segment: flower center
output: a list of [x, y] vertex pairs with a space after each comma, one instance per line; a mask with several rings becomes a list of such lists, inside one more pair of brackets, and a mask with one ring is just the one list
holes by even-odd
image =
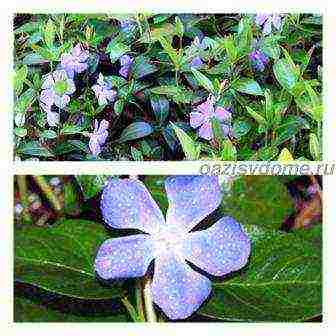
[[163, 256], [168, 255], [173, 253], [177, 256], [183, 257], [183, 247], [187, 232], [176, 226], [172, 226], [168, 227], [162, 228], [156, 234], [152, 234], [154, 253], [155, 257]]
[[68, 89], [68, 85], [67, 81], [63, 80], [59, 80], [55, 82], [54, 87], [55, 92], [59, 95], [63, 95]]

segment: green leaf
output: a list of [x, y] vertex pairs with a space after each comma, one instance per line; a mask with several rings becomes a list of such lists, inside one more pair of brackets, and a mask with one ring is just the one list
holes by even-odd
[[196, 144], [189, 135], [180, 128], [171, 122], [170, 124], [179, 140], [186, 158], [188, 160], [197, 160], [199, 157], [200, 152], [200, 148]]
[[154, 64], [152, 64], [149, 58], [143, 56], [139, 56], [134, 59], [134, 63], [132, 65], [132, 71], [131, 71], [133, 79], [139, 79], [151, 74], [155, 73], [158, 69], [157, 68]]
[[229, 58], [230, 62], [234, 63], [236, 61], [238, 54], [238, 50], [235, 44], [235, 43], [234, 39], [230, 36], [226, 38], [223, 40], [224, 47]]
[[82, 129], [82, 127], [77, 125], [67, 125], [63, 126], [60, 132], [60, 134], [67, 135], [71, 135], [81, 133]]
[[121, 136], [120, 137], [117, 141], [121, 143], [137, 139], [142, 138], [149, 135], [153, 132], [152, 126], [149, 123], [145, 122], [134, 122], [126, 127], [122, 132]]
[[235, 81], [233, 85], [232, 86], [234, 89], [240, 92], [252, 95], [262, 95], [264, 94], [263, 91], [258, 83], [252, 79], [248, 78], [240, 78], [239, 80]]
[[163, 85], [165, 86], [160, 86], [152, 88], [149, 90], [153, 93], [161, 95], [166, 95], [173, 100], [178, 103], [188, 103], [192, 102], [194, 98], [194, 94], [186, 89], [185, 89], [181, 87], [177, 87], [173, 85]]
[[151, 105], [155, 116], [158, 122], [161, 124], [165, 121], [169, 114], [169, 102], [167, 98], [166, 97], [151, 93], [150, 96]]
[[14, 80], [14, 89], [17, 95], [18, 95], [21, 93], [23, 86], [25, 80], [26, 80], [28, 73], [28, 68], [25, 64], [23, 65], [15, 71]]
[[147, 175], [144, 179], [144, 183], [157, 203], [164, 214], [166, 214], [166, 212], [168, 208], [168, 200], [166, 194], [165, 185], [165, 181], [166, 177], [164, 176], [160, 176]]
[[276, 78], [280, 85], [288, 91], [291, 92], [294, 87], [296, 84], [299, 78], [299, 74], [297, 69], [293, 63], [284, 58], [282, 58], [275, 62], [273, 66], [273, 71]]
[[184, 33], [184, 27], [183, 23], [179, 17], [177, 16], [175, 16], [176, 32], [177, 35], [181, 38], [183, 37]]
[[165, 37], [161, 36], [158, 39], [164, 50], [168, 55], [174, 64], [175, 66], [175, 68], [179, 68], [180, 62], [180, 57], [176, 50], [172, 47], [170, 43]]
[[45, 130], [41, 133], [41, 137], [47, 139], [53, 139], [58, 137], [57, 133], [55, 131], [51, 130]]
[[242, 138], [245, 135], [250, 131], [251, 127], [250, 123], [246, 122], [248, 121], [238, 120], [233, 123], [233, 135], [238, 139]]
[[14, 297], [14, 322], [128, 322], [127, 315], [117, 311], [116, 313], [114, 309], [109, 315], [99, 313], [83, 314], [79, 315], [77, 311], [72, 312], [73, 308], [73, 304], [71, 302], [67, 303], [62, 302], [62, 307], [65, 311], [52, 308], [55, 301], [54, 297], [50, 304], [39, 304], [26, 298], [20, 297]]
[[35, 90], [30, 88], [21, 95], [15, 103], [14, 108], [14, 112], [16, 113], [20, 113], [24, 114], [27, 110], [34, 102], [36, 98], [36, 92]]
[[277, 161], [284, 162], [289, 162], [294, 161], [294, 159], [291, 153], [287, 148], [283, 148], [280, 153], [278, 157]]
[[253, 322], [269, 321], [276, 322], [296, 322], [308, 320], [322, 313], [322, 234], [320, 225], [309, 229], [303, 229], [290, 233], [282, 233], [266, 231], [258, 234], [258, 238], [254, 239], [249, 263], [241, 272], [230, 278], [213, 284], [213, 294], [210, 301], [201, 309], [201, 313], [209, 317], [218, 318], [226, 321]]
[[309, 150], [313, 160], [321, 160], [322, 156], [321, 157], [321, 152], [318, 138], [317, 138], [316, 134], [312, 133], [310, 133], [309, 136]]
[[229, 195], [224, 198], [221, 206], [221, 210], [224, 214], [232, 216], [241, 223], [269, 229], [279, 229], [289, 215], [294, 212], [294, 203], [285, 185], [278, 179], [271, 176], [243, 176], [236, 179], [233, 184]]
[[223, 141], [221, 145], [220, 160], [225, 161], [236, 161], [237, 157], [237, 152], [236, 148], [229, 139], [227, 139]]
[[37, 53], [31, 53], [24, 56], [24, 57], [22, 61], [23, 64], [30, 65], [37, 65], [49, 62], [48, 60]]
[[131, 155], [134, 161], [143, 161], [144, 159], [141, 151], [134, 147], [131, 147], [130, 150], [131, 151]]
[[116, 39], [112, 39], [108, 45], [106, 49], [107, 53], [108, 52], [112, 63], [116, 62], [120, 57], [127, 53], [131, 51], [128, 45], [125, 44], [121, 42]]
[[44, 35], [44, 40], [46, 44], [49, 49], [52, 49], [54, 42], [55, 36], [55, 32], [56, 28], [52, 20], [50, 18], [47, 22], [43, 31]]
[[102, 243], [109, 237], [103, 225], [98, 223], [84, 220], [63, 220], [47, 228], [32, 227], [16, 230], [15, 235], [14, 270], [15, 280], [42, 288], [48, 291], [67, 296], [85, 299], [100, 299], [115, 298], [121, 295], [119, 285], [115, 284], [112, 286], [103, 286], [96, 277], [94, 269], [94, 261], [97, 250]]
[[91, 198], [95, 196], [100, 192], [101, 192], [105, 185], [108, 179], [108, 176], [102, 175], [76, 175], [75, 177], [79, 185], [84, 197], [86, 200]]
[[213, 85], [211, 81], [204, 75], [199, 71], [193, 68], [191, 68], [191, 70], [196, 80], [200, 86], [204, 88], [210, 93], [215, 94], [215, 90]]
[[53, 157], [54, 155], [50, 150], [45, 147], [44, 147], [37, 142], [39, 141], [31, 141], [24, 144], [18, 149], [18, 153], [31, 156], [46, 157]]
[[123, 112], [125, 105], [125, 101], [122, 99], [118, 99], [114, 104], [114, 112], [119, 116]]
[[262, 41], [261, 46], [261, 48], [260, 46], [262, 52], [263, 52], [268, 56], [274, 59], [278, 59], [279, 58], [281, 54], [281, 50], [278, 43], [277, 39], [272, 36], [273, 35], [265, 37]]
[[251, 108], [248, 106], [246, 106], [246, 109], [249, 114], [257, 121], [259, 125], [267, 125], [267, 122], [265, 118], [256, 112]]
[[28, 133], [26, 128], [18, 127], [17, 126], [14, 130], [15, 135], [19, 137], [24, 138], [27, 134]]

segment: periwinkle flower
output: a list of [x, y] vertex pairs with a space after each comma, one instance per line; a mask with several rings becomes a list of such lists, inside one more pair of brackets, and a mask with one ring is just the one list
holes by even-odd
[[90, 134], [89, 147], [89, 148], [91, 152], [94, 156], [98, 156], [101, 152], [101, 148], [105, 143], [108, 136], [108, 132], [109, 122], [103, 119], [100, 123], [96, 120], [94, 122], [94, 129], [93, 133]]
[[[207, 47], [204, 41], [204, 40], [203, 36], [201, 39], [197, 36], [196, 36], [193, 41], [191, 47], [199, 51], [200, 50], [205, 50]], [[200, 56], [195, 56], [197, 57], [193, 57], [189, 63], [191, 67], [197, 69], [203, 66], [205, 64]]]
[[89, 52], [88, 51], [83, 49], [80, 43], [78, 43], [72, 50], [70, 53], [66, 53], [62, 54], [61, 59], [61, 67], [66, 71], [69, 78], [74, 78], [75, 73], [80, 73], [86, 70], [88, 66], [86, 62], [89, 56]]
[[211, 119], [216, 118], [221, 122], [224, 135], [228, 135], [230, 129], [227, 123], [231, 120], [231, 113], [229, 110], [222, 107], [215, 107], [215, 102], [211, 94], [206, 101], [196, 107], [196, 111], [190, 113], [190, 123], [191, 127], [198, 129], [198, 136], [204, 139], [209, 140], [213, 138], [212, 124]]
[[260, 50], [258, 49], [253, 51], [249, 54], [249, 58], [254, 69], [258, 70], [256, 71], [261, 71], [261, 72], [265, 70], [265, 68], [269, 61], [268, 57]]
[[261, 13], [256, 15], [255, 20], [256, 24], [263, 28], [263, 34], [265, 35], [269, 35], [272, 31], [272, 26], [273, 26], [279, 31], [280, 31], [282, 22], [282, 19], [280, 14], [269, 14]]
[[59, 112], [53, 112], [51, 108], [54, 105], [61, 109], [65, 108], [70, 101], [70, 95], [74, 93], [76, 89], [73, 80], [69, 78], [64, 70], [57, 70], [45, 76], [42, 86], [42, 90], [40, 96], [40, 103], [41, 107], [47, 114], [47, 121], [50, 126], [56, 126], [59, 121]]
[[112, 86], [111, 84], [106, 82], [103, 75], [100, 73], [96, 84], [92, 86], [92, 90], [93, 90], [98, 100], [98, 103], [100, 106], [108, 104], [108, 102], [113, 102], [117, 96], [117, 92], [114, 90], [112, 90]]
[[124, 55], [119, 58], [121, 67], [119, 71], [119, 73], [122, 77], [127, 78], [128, 78], [134, 59], [128, 55]]
[[165, 185], [169, 205], [165, 219], [161, 211], [142, 182], [135, 179], [111, 179], [103, 190], [101, 201], [101, 209], [104, 220], [110, 227], [118, 229], [138, 229], [144, 233], [109, 239], [102, 244], [97, 254], [95, 262], [95, 270], [101, 278], [107, 280], [134, 277], [141, 277], [145, 275], [150, 264], [154, 259], [154, 271], [151, 289], [153, 300], [170, 319], [183, 319], [188, 317], [199, 308], [209, 295], [211, 291], [211, 282], [207, 276], [201, 274], [188, 264], [187, 261], [209, 274], [216, 276], [222, 276], [240, 269], [246, 264], [250, 253], [250, 241], [239, 223], [230, 217], [223, 217], [209, 228], [201, 231], [192, 231], [200, 222], [217, 209], [221, 201], [221, 192], [218, 178], [214, 176], [175, 176], [166, 178]]

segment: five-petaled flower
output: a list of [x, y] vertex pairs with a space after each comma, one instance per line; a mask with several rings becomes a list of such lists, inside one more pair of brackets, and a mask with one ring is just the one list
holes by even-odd
[[100, 123], [96, 120], [94, 122], [94, 129], [93, 133], [90, 134], [89, 147], [89, 148], [91, 152], [94, 156], [98, 156], [101, 152], [101, 148], [105, 143], [108, 136], [108, 130], [109, 122], [103, 119]]
[[280, 14], [268, 14], [262, 13], [256, 15], [255, 20], [256, 24], [262, 27], [263, 27], [263, 34], [265, 35], [269, 35], [272, 31], [272, 25], [279, 31], [280, 31], [282, 23], [282, 19]]
[[143, 277], [147, 272], [149, 266], [154, 259], [154, 272], [151, 284], [151, 291], [154, 303], [171, 319], [183, 319], [188, 317], [199, 308], [209, 295], [211, 291], [211, 282], [207, 276], [201, 274], [192, 267], [190, 263], [209, 274], [216, 276], [222, 276], [240, 269], [247, 263], [250, 252], [250, 240], [239, 223], [230, 217], [223, 217], [209, 228], [204, 230], [194, 231], [193, 229], [219, 206], [221, 201], [221, 191], [217, 176], [175, 176], [166, 178], [165, 185], [169, 205], [165, 219], [161, 211], [142, 182], [135, 179], [111, 179], [102, 192], [101, 209], [105, 222], [114, 229], [138, 229], [144, 233], [110, 239], [104, 242], [98, 251], [95, 262], [95, 270], [100, 277], [106, 280], [133, 277]]
[[109, 83], [105, 81], [104, 76], [100, 73], [98, 77], [97, 84], [93, 85], [92, 88], [98, 100], [98, 103], [100, 106], [105, 105], [109, 102], [113, 102], [117, 96], [117, 92], [114, 90], [112, 90], [112, 85]]
[[132, 65], [134, 60], [133, 59], [133, 58], [128, 55], [124, 55], [119, 58], [121, 67], [119, 71], [119, 73], [122, 77], [127, 78], [128, 78], [131, 68]]
[[42, 108], [47, 114], [47, 121], [50, 126], [56, 126], [59, 121], [59, 113], [51, 110], [51, 106], [55, 105], [59, 108], [62, 109], [66, 107], [70, 100], [70, 95], [74, 93], [76, 89], [73, 80], [69, 78], [64, 70], [57, 70], [45, 76], [42, 86], [42, 90], [40, 96], [40, 104]]
[[215, 102], [213, 96], [210, 95], [207, 100], [203, 103], [197, 106], [195, 111], [191, 112], [190, 117], [190, 125], [194, 128], [198, 128], [198, 133], [199, 137], [210, 141], [213, 137], [212, 124], [211, 120], [216, 117], [221, 123], [224, 135], [228, 135], [230, 130], [228, 123], [231, 118], [231, 114], [229, 110], [222, 107], [215, 107]]
[[89, 56], [89, 52], [88, 51], [83, 49], [80, 43], [78, 43], [72, 50], [70, 53], [66, 53], [62, 54], [61, 59], [61, 67], [66, 71], [69, 78], [74, 78], [75, 73], [80, 73], [86, 70], [88, 66], [86, 62]]

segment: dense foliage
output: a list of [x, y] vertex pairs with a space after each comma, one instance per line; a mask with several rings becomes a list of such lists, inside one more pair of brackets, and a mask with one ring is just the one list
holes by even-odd
[[33, 15], [18, 14], [14, 20], [14, 111], [15, 155], [17, 160], [37, 159], [44, 160], [180, 160], [184, 159], [255, 160], [290, 160], [295, 159], [320, 160], [322, 155], [322, 25], [320, 16], [309, 14], [258, 15], [252, 14], [180, 14], [85, 15], [81, 14]]
[[[139, 290], [141, 282], [132, 280], [107, 282], [100, 281], [94, 271], [94, 262], [98, 248], [107, 239], [121, 234], [118, 230], [108, 230], [104, 228], [100, 208], [101, 191], [108, 176], [64, 176], [60, 177], [26, 176], [15, 176], [15, 247], [14, 258], [15, 302], [14, 315], [16, 321], [95, 321], [108, 322], [143, 321], [143, 310]], [[321, 211], [322, 188], [320, 178], [311, 176], [297, 177], [247, 176], [221, 180], [223, 199], [218, 210], [202, 223], [201, 229], [206, 228], [217, 219], [223, 216], [232, 216], [240, 222], [252, 241], [251, 254], [247, 266], [225, 278], [214, 279], [211, 296], [188, 321], [238, 321], [242, 322], [265, 321], [301, 321], [320, 320], [322, 312], [322, 242]], [[163, 185], [166, 177], [158, 176], [140, 177], [148, 188], [164, 213], [167, 208], [167, 200]], [[157, 311], [160, 320], [166, 320], [163, 314]], [[134, 234], [134, 230], [121, 235]]]

